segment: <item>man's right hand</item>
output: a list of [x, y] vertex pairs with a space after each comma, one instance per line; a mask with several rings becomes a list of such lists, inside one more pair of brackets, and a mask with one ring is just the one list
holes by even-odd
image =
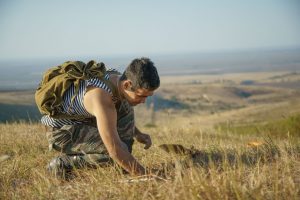
[[136, 140], [139, 142], [143, 144], [145, 144], [144, 149], [149, 149], [151, 147], [152, 143], [152, 141], [150, 135], [144, 133], [138, 132], [137, 132], [135, 136]]

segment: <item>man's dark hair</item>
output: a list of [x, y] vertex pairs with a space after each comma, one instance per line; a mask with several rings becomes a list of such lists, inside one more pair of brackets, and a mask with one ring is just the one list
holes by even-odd
[[120, 79], [121, 81], [126, 80], [130, 80], [132, 83], [132, 90], [135, 90], [139, 88], [145, 88], [143, 89], [153, 90], [157, 89], [160, 85], [160, 79], [156, 68], [153, 63], [149, 58], [145, 58], [143, 57], [139, 59], [134, 59], [128, 66], [125, 70]]

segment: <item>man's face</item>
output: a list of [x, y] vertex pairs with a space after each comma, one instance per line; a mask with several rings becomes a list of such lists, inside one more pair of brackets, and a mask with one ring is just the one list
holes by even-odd
[[154, 92], [153, 90], [143, 89], [145, 88], [140, 88], [133, 91], [129, 89], [124, 91], [124, 96], [128, 102], [131, 106], [135, 106], [141, 103], [145, 103], [147, 97], [152, 96]]

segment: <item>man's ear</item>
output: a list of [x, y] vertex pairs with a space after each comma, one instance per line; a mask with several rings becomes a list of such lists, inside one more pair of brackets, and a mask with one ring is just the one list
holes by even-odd
[[129, 90], [132, 86], [132, 82], [129, 80], [125, 80], [123, 85], [125, 90]]

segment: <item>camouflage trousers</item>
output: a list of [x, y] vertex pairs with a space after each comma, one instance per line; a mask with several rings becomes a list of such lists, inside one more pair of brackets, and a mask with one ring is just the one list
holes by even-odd
[[[51, 128], [53, 130], [48, 130], [46, 134], [49, 144], [49, 150], [55, 150], [62, 153], [66, 157], [74, 157], [76, 156], [78, 160], [85, 163], [84, 166], [99, 166], [108, 164], [113, 162], [109, 156], [106, 148], [101, 138], [96, 126], [84, 124], [78, 125], [65, 125], [59, 129]], [[132, 152], [133, 138], [125, 134], [120, 134], [120, 137], [123, 143], [123, 148], [127, 148], [130, 153]], [[70, 164], [75, 166], [77, 168], [82, 167], [82, 165], [76, 164]], [[65, 159], [68, 163], [70, 159]]]
[[[102, 140], [98, 131], [95, 118], [90, 118], [85, 124], [69, 125], [65, 125], [60, 128], [51, 128], [47, 132], [47, 137], [49, 144], [49, 150], [55, 150], [62, 153], [64, 155], [53, 159], [50, 165], [54, 163], [58, 163], [60, 166], [62, 162], [65, 166], [72, 168], [74, 167], [91, 166], [96, 166], [100, 165], [104, 163], [110, 163], [113, 161], [109, 156], [106, 148]], [[117, 107], [117, 130], [120, 138], [123, 143], [123, 148], [127, 148], [130, 153], [132, 152], [133, 138], [135, 129], [134, 118], [134, 111], [133, 109], [126, 100], [122, 100]], [[61, 162], [53, 162], [56, 160]]]

